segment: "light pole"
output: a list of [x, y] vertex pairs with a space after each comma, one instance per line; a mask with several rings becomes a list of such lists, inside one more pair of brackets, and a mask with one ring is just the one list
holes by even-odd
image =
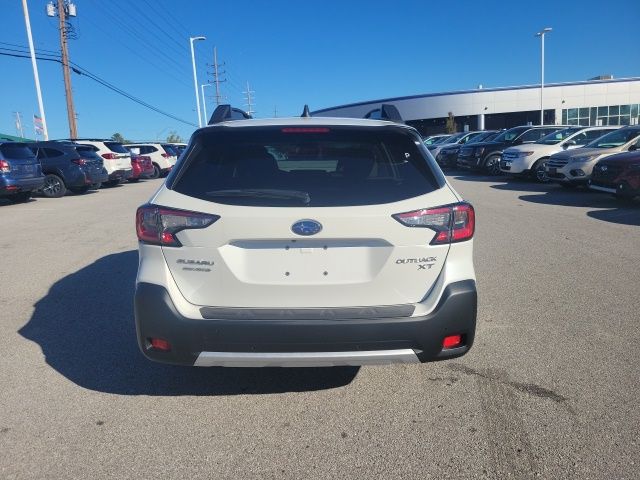
[[190, 42], [191, 54], [193, 70], [194, 86], [196, 101], [197, 108], [198, 122], [199, 127], [202, 127], [202, 121], [201, 119], [200, 104], [197, 78], [196, 67], [194, 49], [194, 41], [206, 40], [206, 37], [202, 36], [196, 37], [190, 37]]
[[211, 84], [206, 83], [208, 84], [201, 84], [202, 97], [202, 101], [204, 117], [204, 121], [205, 125], [208, 124], [208, 117], [206, 107], [206, 103], [204, 89], [205, 87], [209, 87], [214, 86]]
[[541, 76], [540, 99], [540, 125], [544, 125], [544, 117], [543, 100], [544, 78], [544, 40], [545, 34], [551, 32], [553, 28], [547, 27], [541, 31], [536, 33], [535, 36], [541, 38]]
[[42, 120], [43, 133], [44, 141], [48, 140], [48, 132], [42, 96], [36, 59], [34, 48], [29, 15], [28, 11], [27, 0], [22, 1], [25, 21], [32, 64], [39, 109], [40, 116]]

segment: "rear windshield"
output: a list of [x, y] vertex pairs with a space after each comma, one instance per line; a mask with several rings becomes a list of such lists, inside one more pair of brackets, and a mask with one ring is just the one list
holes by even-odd
[[102, 160], [102, 156], [101, 158], [94, 147], [90, 146], [78, 146], [80, 147], [76, 147], [76, 151], [79, 155], [81, 158], [90, 159], [95, 159]]
[[174, 190], [183, 194], [218, 203], [233, 205], [300, 207], [344, 206], [367, 205], [394, 202], [425, 194], [439, 188], [438, 181], [421, 148], [420, 138], [398, 129], [333, 129], [318, 127], [303, 129], [278, 127], [267, 129], [227, 129], [207, 132], [197, 137], [185, 162], [175, 176]]
[[33, 152], [28, 146], [21, 144], [2, 144], [0, 147], [0, 152], [4, 158], [8, 160], [13, 159], [32, 159], [35, 157]]
[[113, 152], [117, 153], [121, 153], [128, 154], [129, 152], [123, 145], [117, 142], [104, 142], [105, 146], [110, 150]]
[[174, 146], [173, 145], [163, 144], [162, 147], [165, 151], [165, 152], [171, 156], [178, 156], [178, 154]]

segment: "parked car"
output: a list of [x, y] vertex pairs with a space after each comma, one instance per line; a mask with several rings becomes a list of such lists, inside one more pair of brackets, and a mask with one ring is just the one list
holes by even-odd
[[474, 138], [482, 134], [482, 131], [475, 131], [473, 132], [462, 132], [454, 134], [445, 140], [439, 143], [431, 145], [427, 147], [436, 160], [442, 148], [453, 145], [461, 145], [465, 144]]
[[27, 144], [41, 163], [42, 171], [45, 176], [44, 183], [39, 193], [49, 198], [58, 198], [64, 196], [69, 191], [78, 194], [86, 193], [90, 189], [92, 184], [96, 184], [108, 180], [108, 175], [103, 174], [103, 160], [96, 152], [95, 148], [89, 145], [83, 145], [53, 141], [32, 142]]
[[186, 143], [171, 143], [170, 145], [173, 147], [177, 154], [178, 159], [183, 152], [186, 149], [187, 145]]
[[[451, 168], [456, 167], [459, 152], [461, 148], [461, 144], [454, 144], [450, 145], [444, 145], [436, 157], [436, 160], [442, 168]], [[484, 141], [490, 141], [498, 135], [501, 131], [493, 130], [483, 131], [478, 135], [477, 135], [470, 139], [465, 143], [466, 145]]]
[[444, 141], [445, 140], [451, 136], [450, 134], [440, 134], [438, 135], [431, 135], [423, 138], [423, 142], [425, 146], [429, 146], [440, 141]]
[[550, 156], [568, 149], [578, 148], [587, 144], [612, 130], [619, 128], [614, 126], [606, 127], [589, 127], [575, 126], [553, 132], [532, 143], [507, 148], [503, 153], [500, 164], [500, 171], [512, 175], [531, 176], [540, 182], [549, 182], [545, 168]]
[[318, 366], [400, 362], [426, 362], [465, 355], [473, 343], [476, 319], [476, 288], [472, 257], [475, 211], [449, 185], [434, 160], [421, 147], [421, 136], [413, 127], [388, 121], [311, 117], [297, 119], [228, 120], [195, 131], [185, 156], [147, 204], [137, 210], [136, 221], [140, 258], [134, 301], [138, 343], [144, 355], [155, 361], [200, 366]]
[[567, 188], [575, 187], [581, 185], [586, 185], [591, 176], [593, 167], [601, 158], [617, 153], [636, 150], [640, 147], [640, 125], [622, 127], [610, 132], [603, 136], [582, 147], [562, 152], [552, 155], [547, 163], [546, 170], [547, 174], [551, 180]]
[[635, 151], [620, 153], [609, 156], [597, 162], [593, 169], [591, 178], [589, 182], [589, 188], [599, 191], [613, 194], [616, 198], [628, 200], [640, 195], [640, 149]]
[[142, 155], [138, 155], [131, 153], [132, 176], [127, 180], [133, 183], [137, 182], [142, 178], [144, 179], [149, 178], [153, 178], [154, 172], [154, 167], [150, 157]]
[[566, 127], [564, 126], [518, 126], [507, 130], [498, 135], [492, 141], [475, 143], [461, 148], [458, 157], [458, 166], [465, 168], [476, 170], [482, 170], [491, 175], [496, 175], [500, 174], [500, 159], [502, 154], [505, 149], [515, 145], [526, 144], [534, 142], [546, 135]]
[[26, 144], [18, 142], [6, 142], [0, 141], [0, 198], [10, 199], [14, 202], [25, 202], [31, 198], [33, 192], [42, 187], [44, 180], [40, 163]]
[[128, 144], [127, 147], [129, 151], [138, 155], [144, 155], [151, 158], [154, 169], [154, 173], [151, 178], [158, 178], [162, 176], [166, 176], [171, 170], [177, 161], [177, 153], [170, 144], [164, 143], [137, 143], [133, 144]]
[[103, 163], [108, 175], [107, 181], [102, 182], [102, 186], [113, 186], [125, 181], [132, 175], [131, 156], [129, 152], [121, 143], [107, 139], [74, 139], [72, 140], [63, 140], [60, 142], [67, 142], [91, 145], [95, 148], [99, 156], [103, 158]]

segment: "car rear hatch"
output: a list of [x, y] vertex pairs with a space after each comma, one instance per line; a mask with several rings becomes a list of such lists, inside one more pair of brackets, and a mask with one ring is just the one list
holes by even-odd
[[131, 170], [131, 155], [129, 151], [121, 144], [117, 142], [109, 141], [105, 141], [104, 144], [107, 149], [109, 149], [112, 153], [111, 157], [114, 162], [113, 164], [116, 170]]
[[443, 237], [438, 225], [448, 225], [453, 206], [433, 210], [458, 201], [426, 154], [418, 136], [405, 128], [281, 128], [270, 129], [230, 128], [212, 129], [198, 136], [189, 159], [152, 201], [155, 205], [179, 205], [183, 212], [156, 208], [163, 225], [182, 225], [164, 239], [163, 253], [173, 279], [186, 300], [196, 305], [261, 308], [316, 308], [396, 306], [418, 302], [426, 296], [438, 278], [449, 251], [449, 242], [434, 243]]
[[103, 159], [98, 155], [96, 147], [88, 145], [78, 146], [75, 149], [81, 161], [80, 164], [84, 171], [92, 177], [96, 175], [100, 175], [102, 173], [103, 163]]
[[162, 144], [161, 146], [165, 153], [163, 155], [168, 161], [171, 165], [175, 165], [176, 162], [178, 157], [179, 156], [177, 151], [173, 145], [167, 144]]
[[41, 169], [40, 164], [32, 151], [27, 145], [19, 143], [5, 143], [0, 145], [0, 162], [2, 162], [1, 172], [7, 174], [16, 179], [29, 179], [41, 176]]

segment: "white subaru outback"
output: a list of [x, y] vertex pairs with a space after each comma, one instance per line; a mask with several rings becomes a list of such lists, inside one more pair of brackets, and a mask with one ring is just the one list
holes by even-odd
[[472, 253], [475, 218], [474, 209], [451, 188], [415, 129], [392, 121], [312, 117], [257, 120], [234, 120], [222, 117], [222, 121], [197, 130], [166, 182], [135, 214], [140, 257], [135, 296], [135, 317], [139, 347], [149, 359], [161, 362], [201, 366], [331, 366], [433, 361], [461, 356], [471, 348], [475, 334], [477, 299]]

